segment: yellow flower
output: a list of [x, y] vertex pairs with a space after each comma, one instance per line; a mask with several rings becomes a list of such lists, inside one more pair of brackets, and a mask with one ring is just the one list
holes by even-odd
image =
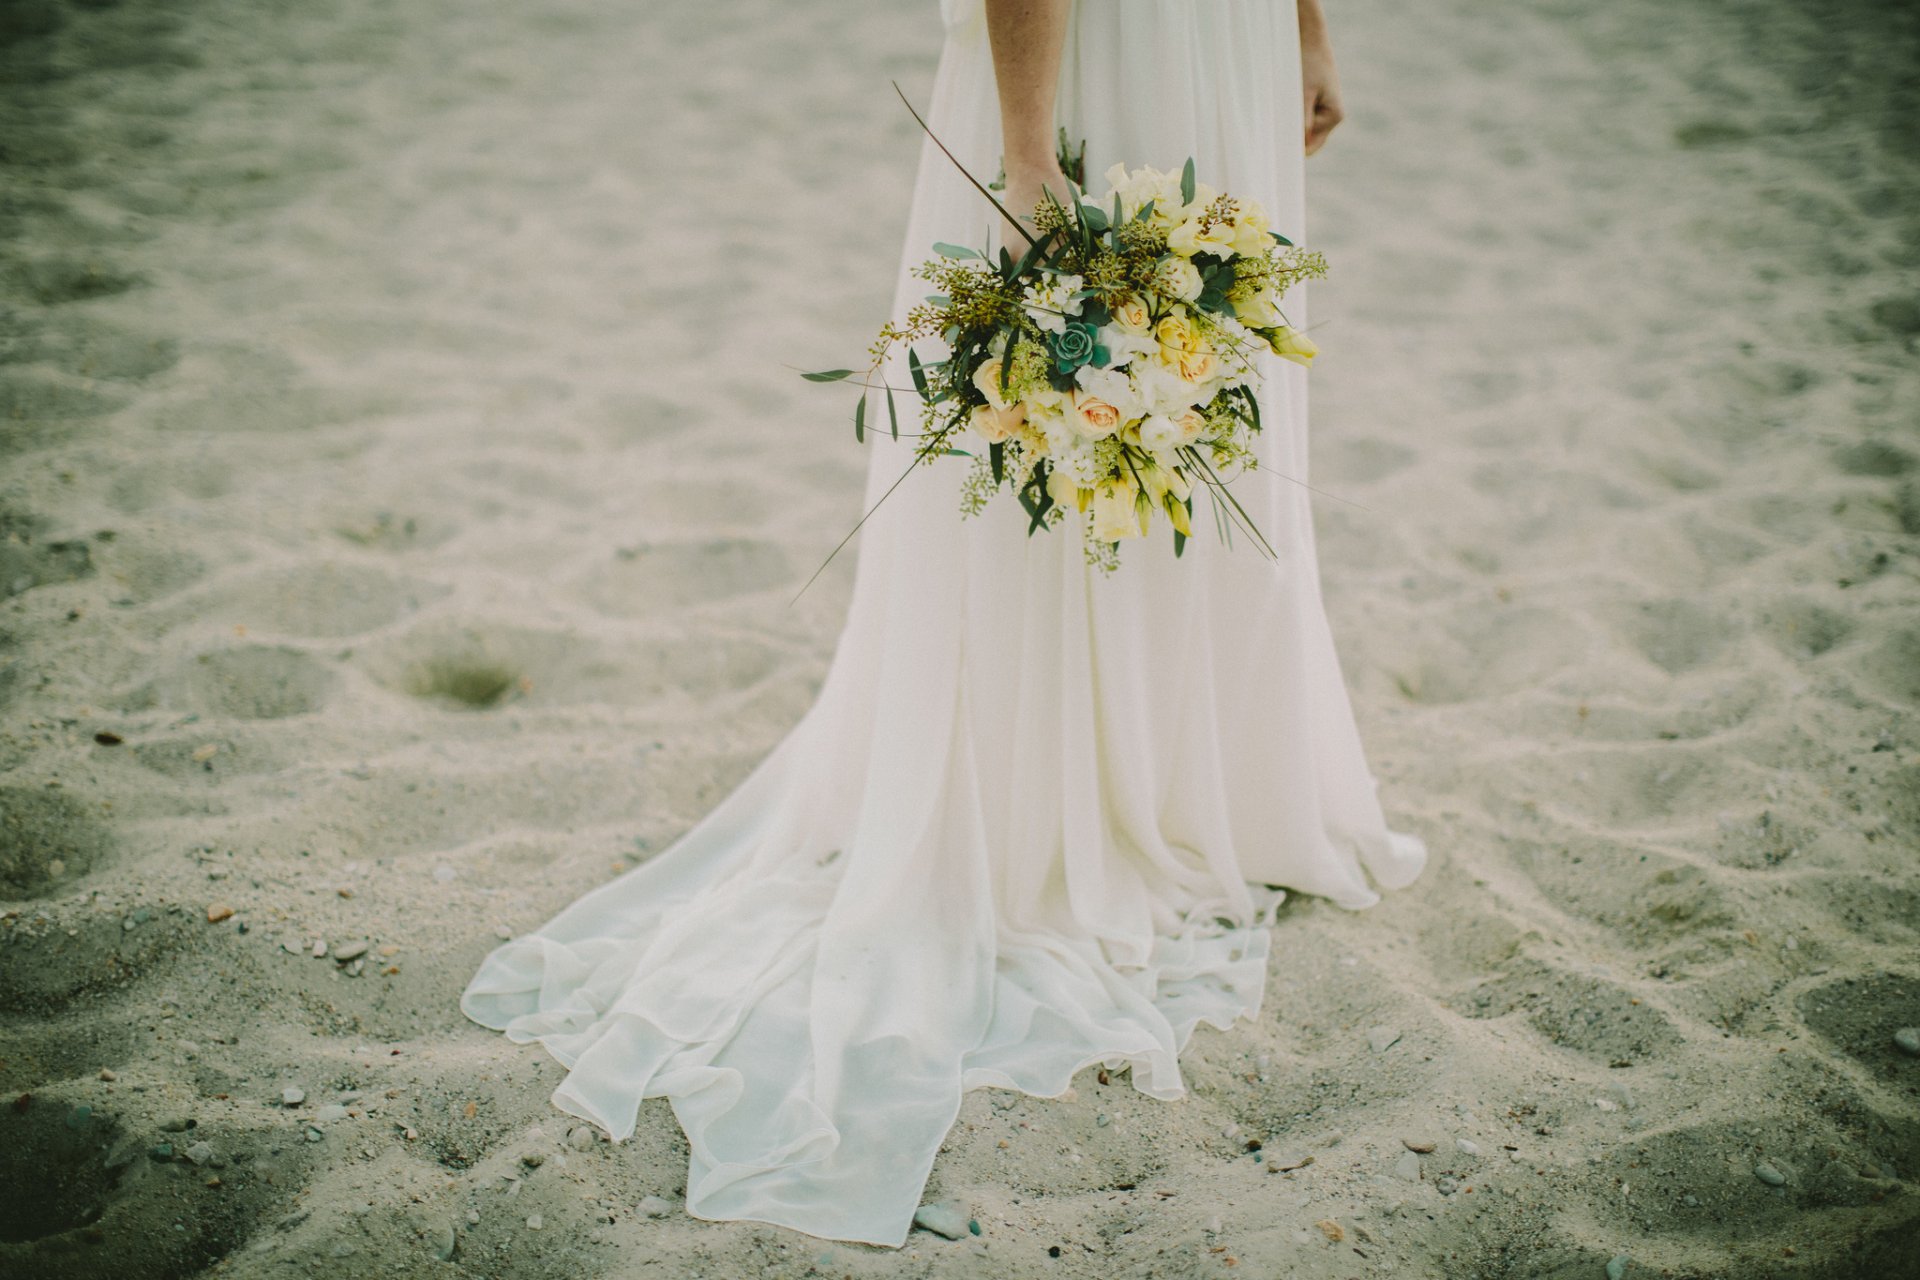
[[1096, 540], [1110, 542], [1143, 535], [1147, 532], [1147, 524], [1138, 508], [1139, 489], [1128, 476], [1102, 481], [1092, 493], [1093, 535]]
[[1066, 472], [1057, 466], [1050, 469], [1047, 478], [1047, 489], [1054, 502], [1064, 508], [1071, 505], [1084, 513], [1093, 496], [1093, 490], [1080, 488]]
[[1198, 325], [1183, 311], [1177, 310], [1165, 317], [1155, 326], [1155, 336], [1160, 344], [1162, 362], [1173, 364], [1177, 353], [1195, 353], [1206, 349], [1206, 341]]
[[1157, 354], [1160, 361], [1177, 372], [1183, 380], [1191, 384], [1201, 382], [1213, 376], [1217, 369], [1217, 359], [1199, 326], [1187, 315], [1177, 312], [1161, 319], [1154, 332], [1160, 346]]
[[1288, 326], [1282, 326], [1264, 333], [1271, 351], [1276, 355], [1304, 366], [1309, 366], [1317, 351], [1317, 346], [1301, 332]]
[[1236, 253], [1249, 256], [1258, 256], [1268, 251], [1275, 244], [1270, 235], [1270, 223], [1264, 212], [1258, 206], [1242, 201], [1234, 221], [1231, 246]]
[[1255, 328], [1279, 327], [1285, 320], [1277, 305], [1273, 292], [1268, 289], [1262, 289], [1257, 292], [1246, 296], [1237, 296], [1233, 298], [1234, 313], [1242, 323]]

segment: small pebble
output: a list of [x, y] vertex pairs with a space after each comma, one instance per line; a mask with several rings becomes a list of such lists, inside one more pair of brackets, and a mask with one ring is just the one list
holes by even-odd
[[1471, 1140], [1459, 1137], [1456, 1141], [1456, 1146], [1459, 1151], [1469, 1156], [1478, 1157], [1481, 1153], [1480, 1148]]
[[367, 953], [371, 945], [368, 940], [357, 940], [339, 944], [333, 948], [333, 956], [336, 961], [343, 964], [359, 958]]
[[1110, 1117], [1105, 1113], [1098, 1113], [1095, 1118], [1097, 1127], [1107, 1127], [1110, 1123]]
[[184, 1117], [171, 1117], [161, 1122], [160, 1127], [163, 1132], [170, 1132], [174, 1133], [183, 1132], [193, 1126], [191, 1121]]
[[1458, 1186], [1457, 1180], [1448, 1175], [1441, 1175], [1436, 1181], [1436, 1189], [1443, 1195], [1452, 1195]]
[[1701, 1202], [1695, 1195], [1688, 1193], [1683, 1198], [1683, 1203], [1688, 1207], [1695, 1208], [1699, 1207]]
[[1760, 1180], [1770, 1186], [1781, 1186], [1788, 1180], [1784, 1174], [1769, 1163], [1763, 1161], [1754, 1166], [1753, 1173]]
[[234, 910], [230, 905], [223, 903], [216, 903], [208, 906], [206, 910], [206, 918], [209, 923], [218, 923], [230, 918], [234, 915]]
[[114, 1082], [117, 1078], [117, 1074], [110, 1069], [104, 1068], [99, 1072], [98, 1077], [101, 1081], [108, 1082]]
[[1608, 1086], [1609, 1092], [1614, 1100], [1624, 1109], [1632, 1110], [1636, 1104], [1635, 1098], [1626, 1083], [1622, 1081], [1611, 1081]]
[[456, 1235], [453, 1223], [442, 1221], [434, 1227], [431, 1239], [433, 1255], [438, 1261], [449, 1261], [453, 1258], [456, 1248]]
[[1421, 1170], [1419, 1157], [1410, 1151], [1401, 1155], [1393, 1168], [1394, 1175], [1406, 1181], [1417, 1182], [1421, 1180]]
[[1432, 1141], [1403, 1138], [1402, 1141], [1407, 1150], [1421, 1154], [1432, 1153], [1436, 1148], [1436, 1144]]
[[577, 1126], [569, 1131], [567, 1138], [568, 1144], [578, 1151], [588, 1151], [594, 1148], [596, 1140], [594, 1132], [589, 1126]]
[[211, 1144], [204, 1142], [198, 1142], [187, 1147], [184, 1154], [188, 1161], [196, 1165], [204, 1165], [213, 1160], [215, 1153]]
[[913, 1224], [949, 1239], [959, 1239], [968, 1234], [968, 1223], [969, 1215], [965, 1205], [955, 1200], [944, 1200], [920, 1205], [913, 1218]]
[[287, 1106], [297, 1106], [305, 1101], [306, 1096], [303, 1090], [297, 1087], [289, 1087], [283, 1090], [281, 1097], [282, 1103]]
[[675, 1207], [672, 1202], [658, 1195], [648, 1195], [637, 1204], [637, 1211], [650, 1218], [662, 1218], [671, 1214]]
[[1399, 1041], [1401, 1034], [1398, 1030], [1388, 1026], [1376, 1026], [1367, 1030], [1367, 1038], [1372, 1051], [1378, 1053], [1383, 1052]]
[[327, 955], [328, 945], [324, 939], [315, 939], [311, 945], [311, 955], [315, 958], [323, 958]]
[[1627, 1272], [1629, 1261], [1629, 1255], [1622, 1253], [1615, 1256], [1609, 1260], [1605, 1267], [1606, 1280], [1623, 1280]]
[[307, 1141], [316, 1143], [324, 1140], [324, 1135], [321, 1130], [309, 1126], [306, 1131], [306, 1137]]
[[349, 1113], [346, 1107], [338, 1103], [324, 1104], [315, 1110], [314, 1116], [315, 1120], [321, 1123], [329, 1123], [346, 1119]]
[[521, 1162], [526, 1168], [531, 1169], [539, 1168], [544, 1162], [544, 1156], [536, 1152], [529, 1152], [521, 1155]]
[[1920, 1027], [1904, 1027], [1899, 1029], [1894, 1033], [1893, 1040], [1896, 1046], [1905, 1053], [1911, 1056], [1920, 1056]]
[[528, 1216], [526, 1223], [527, 1228], [531, 1230], [540, 1230], [543, 1226], [543, 1216], [537, 1212]]

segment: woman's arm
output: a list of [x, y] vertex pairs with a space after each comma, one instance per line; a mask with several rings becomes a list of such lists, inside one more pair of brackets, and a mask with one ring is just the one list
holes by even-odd
[[1344, 117], [1338, 80], [1321, 0], [1298, 0], [1306, 153], [1310, 155], [1319, 150], [1332, 130]]
[[1058, 163], [1054, 110], [1059, 68], [1067, 25], [1069, 0], [986, 0], [985, 9], [1001, 112], [1006, 183], [1003, 205], [1016, 216], [1029, 219], [1044, 187], [1064, 202], [1070, 189]]

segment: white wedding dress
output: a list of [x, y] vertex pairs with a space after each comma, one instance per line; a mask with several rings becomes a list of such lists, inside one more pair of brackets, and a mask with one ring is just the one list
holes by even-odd
[[[1359, 910], [1421, 874], [1426, 848], [1384, 823], [1323, 611], [1306, 490], [1274, 473], [1233, 482], [1279, 559], [1266, 559], [1243, 535], [1222, 546], [1205, 502], [1197, 498], [1195, 536], [1177, 561], [1166, 529], [1127, 543], [1112, 577], [1086, 565], [1074, 523], [1034, 535], [1005, 491], [977, 518], [957, 513], [964, 461], [919, 468], [862, 531], [849, 617], [816, 704], [736, 790], [670, 848], [489, 955], [461, 1001], [466, 1015], [519, 1041], [538, 1041], [571, 1069], [553, 1101], [621, 1139], [632, 1134], [642, 1099], [667, 1096], [691, 1144], [686, 1210], [697, 1218], [755, 1220], [837, 1239], [900, 1246], [965, 1091], [984, 1085], [1058, 1097], [1085, 1066], [1131, 1067], [1134, 1086], [1159, 1099], [1185, 1095], [1178, 1058], [1199, 1021], [1224, 1029], [1262, 1005], [1273, 909], [1290, 889]], [[1191, 154], [1204, 182], [1263, 202], [1280, 232], [1305, 243], [1298, 41], [1294, 8], [1283, 0], [1088, 0], [1075, 5], [1059, 90], [1059, 122], [1085, 146], [1090, 186], [1113, 161], [1177, 170]], [[981, 0], [943, 0], [946, 39], [927, 120], [982, 181], [999, 168], [999, 117]], [[938, 241], [984, 245], [997, 215], [930, 144], [922, 148], [894, 308], [897, 317], [927, 289], [906, 273]], [[1275, 473], [1306, 479], [1306, 371], [1267, 360], [1260, 457]], [[908, 465], [910, 444], [870, 432], [869, 506]]]

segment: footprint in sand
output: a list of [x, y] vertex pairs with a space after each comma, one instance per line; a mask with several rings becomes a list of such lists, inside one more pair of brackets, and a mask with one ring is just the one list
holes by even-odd
[[1842, 1053], [1866, 1066], [1877, 1077], [1911, 1085], [1920, 1079], [1920, 1059], [1897, 1047], [1892, 1037], [1899, 1028], [1920, 1026], [1920, 977], [1891, 971], [1883, 971], [1862, 976], [1837, 979], [1804, 992], [1794, 1004], [1804, 1023]]
[[1690, 598], [1675, 598], [1637, 602], [1611, 611], [1614, 628], [1648, 661], [1671, 675], [1680, 675], [1712, 663], [1741, 631], [1739, 623], [1727, 613]]
[[724, 538], [686, 544], [645, 544], [617, 549], [609, 560], [588, 573], [577, 584], [581, 596], [598, 611], [610, 617], [650, 617], [695, 605], [761, 592], [791, 582], [792, 572], [787, 555], [775, 544], [753, 539]]
[[1495, 1018], [1523, 1010], [1533, 1028], [1550, 1043], [1603, 1064], [1634, 1063], [1671, 1056], [1681, 1048], [1684, 1040], [1665, 1015], [1648, 1003], [1635, 1003], [1627, 991], [1603, 980], [1572, 973], [1534, 961], [1523, 961], [1507, 974], [1483, 983], [1452, 1002], [1455, 1008], [1470, 1018]]
[[269, 570], [225, 581], [203, 593], [169, 607], [162, 622], [174, 624], [214, 621], [246, 626], [248, 630], [300, 637], [343, 637], [357, 635], [389, 624], [447, 596], [451, 588], [437, 584], [398, 578], [375, 568], [325, 561]]
[[115, 846], [108, 831], [87, 807], [65, 792], [38, 787], [0, 785], [0, 899], [16, 900], [51, 896], [65, 891], [76, 879], [110, 860]]
[[0, 1201], [0, 1273], [37, 1280], [169, 1280], [195, 1274], [225, 1258], [270, 1214], [281, 1213], [312, 1159], [301, 1144], [272, 1131], [271, 1119], [240, 1119], [235, 1104], [200, 1099], [186, 1104], [198, 1111], [221, 1113], [182, 1129], [161, 1128], [171, 1117], [155, 1113], [154, 1094], [127, 1098], [99, 1085], [65, 1085], [60, 1093], [24, 1095], [12, 1108], [6, 1143], [0, 1145], [0, 1181], [10, 1190]]
[[254, 645], [212, 650], [180, 660], [173, 668], [122, 697], [118, 705], [129, 712], [161, 706], [205, 715], [250, 720], [279, 719], [310, 713], [325, 705], [336, 684], [335, 672], [301, 650], [282, 646]]

